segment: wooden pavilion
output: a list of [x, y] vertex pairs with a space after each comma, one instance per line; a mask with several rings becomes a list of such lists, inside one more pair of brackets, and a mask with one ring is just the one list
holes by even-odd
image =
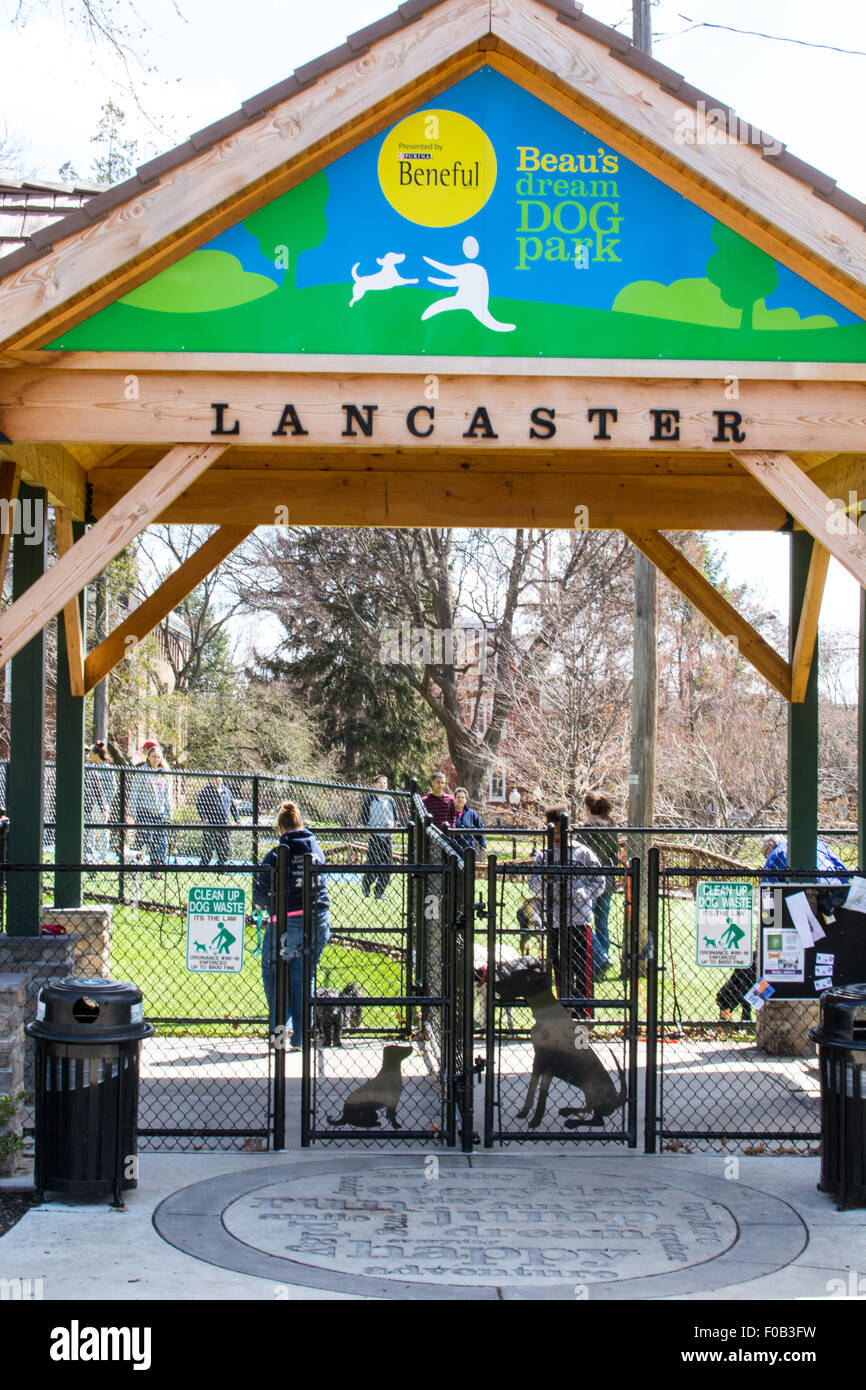
[[[46, 570], [44, 549], [4, 526], [0, 565], [13, 550], [13, 603], [0, 617], [0, 664], [13, 661], [10, 860], [25, 863], [42, 857], [41, 763], [45, 625], [62, 613], [58, 718], [58, 863], [81, 863], [83, 697], [258, 525], [569, 527], [619, 528], [790, 703], [790, 860], [814, 863], [817, 816], [817, 624], [830, 555], [866, 587], [866, 542], [852, 513], [866, 482], [866, 207], [756, 128], [566, 0], [409, 0], [396, 11], [33, 237], [0, 263], [0, 498], [8, 524], [17, 498], [54, 506], [60, 559]], [[791, 531], [791, 649], [776, 653], [661, 533], [687, 529]], [[135, 536], [154, 521], [216, 525], [211, 539], [93, 652], [84, 651], [83, 590]], [[10, 932], [36, 932], [35, 900], [8, 922]], [[76, 902], [81, 876], [60, 875], [57, 901]]]

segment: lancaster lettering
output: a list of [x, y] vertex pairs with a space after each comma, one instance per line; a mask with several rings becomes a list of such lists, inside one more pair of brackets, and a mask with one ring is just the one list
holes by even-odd
[[[311, 425], [315, 425], [316, 442], [321, 442], [323, 435], [343, 439], [375, 439], [381, 417], [378, 403], [344, 403], [327, 414], [323, 427], [321, 409], [286, 402], [275, 405], [270, 433], [273, 438], [311, 438]], [[615, 404], [594, 405], [568, 416], [559, 405], [528, 404], [525, 408], [525, 438], [531, 441], [548, 441], [559, 434], [565, 418], [569, 443], [580, 445], [596, 442], [616, 443], [620, 427], [619, 410]], [[407, 439], [433, 439], [444, 444], [453, 444], [462, 439], [470, 448], [473, 441], [500, 439], [497, 411], [481, 402], [444, 421], [434, 406], [414, 404], [399, 412]], [[707, 442], [707, 423], [702, 412], [690, 423], [679, 409], [667, 403], [644, 411], [645, 442], [662, 444], [692, 439], [697, 447]], [[740, 411], [720, 408], [709, 411], [712, 418], [709, 442], [742, 444], [747, 438], [746, 420]], [[244, 438], [243, 414], [226, 401], [212, 404], [211, 436]], [[509, 412], [508, 419], [501, 422], [513, 428], [513, 415]], [[562, 403], [567, 413], [569, 402]], [[263, 407], [257, 407], [257, 419]]]

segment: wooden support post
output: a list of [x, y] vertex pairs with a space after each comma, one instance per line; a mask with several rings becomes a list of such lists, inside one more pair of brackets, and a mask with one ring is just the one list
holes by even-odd
[[7, 523], [0, 528], [0, 592], [2, 592], [10, 550], [12, 533], [13, 505], [17, 501], [20, 482], [21, 470], [18, 465], [8, 460], [3, 460], [0, 464], [0, 502], [7, 502]]
[[818, 637], [819, 618], [830, 558], [829, 551], [816, 540], [813, 545], [806, 583], [805, 592], [794, 644], [791, 667], [791, 702], [800, 703], [805, 699]]
[[[45, 636], [41, 626], [24, 646], [19, 647], [12, 662], [12, 689], [10, 731], [10, 757], [7, 775], [7, 808], [10, 819], [8, 858], [10, 864], [39, 864], [43, 857], [45, 685]], [[34, 519], [41, 514], [42, 524], [35, 543], [18, 528], [13, 538], [13, 606], [44, 578], [46, 554], [46, 498], [44, 490], [20, 485], [20, 502], [32, 506]], [[40, 932], [41, 894], [41, 874], [36, 872], [8, 873], [6, 933], [15, 936], [38, 936]]]
[[190, 593], [249, 535], [254, 528], [223, 526], [213, 535], [173, 573], [98, 646], [87, 656], [84, 667], [84, 688], [87, 693], [100, 683], [109, 672]]
[[[818, 653], [816, 637], [803, 700], [789, 707], [788, 732], [788, 867], [794, 869], [814, 869], [816, 865], [818, 822]], [[790, 611], [789, 646], [793, 655], [805, 605], [810, 565], [815, 542], [806, 532], [794, 532], [791, 536]]]
[[734, 456], [809, 533], [816, 538], [848, 571], [862, 587], [866, 587], [866, 538], [860, 533], [855, 520], [849, 519], [841, 508], [834, 509], [824, 491], [784, 452], [737, 452]]
[[[85, 706], [80, 639], [82, 631], [86, 629], [86, 589], [63, 610], [63, 617], [57, 618], [57, 669], [55, 735], [55, 861], [57, 865], [80, 864], [84, 859], [84, 775]], [[82, 902], [82, 876], [80, 871], [54, 870], [54, 905], [60, 908], [80, 907]], [[84, 523], [71, 523], [66, 512], [60, 520], [59, 509], [55, 509], [59, 550], [62, 545], [67, 549], [84, 535]], [[69, 606], [75, 607], [75, 623], [69, 621]], [[70, 642], [70, 631], [79, 644], [76, 648]], [[65, 531], [68, 524], [68, 533], [61, 543], [61, 528]]]
[[790, 666], [682, 554], [659, 532], [638, 532], [627, 529], [624, 534], [636, 546], [724, 637], [736, 639], [739, 652], [786, 700], [790, 698], [791, 679]]
[[0, 618], [0, 665], [16, 653], [97, 574], [224, 452], [226, 445], [177, 445], [111, 509], [87, 533], [48, 573], [41, 576], [20, 602], [16, 602]]
[[[74, 595], [63, 608], [63, 624], [65, 639], [65, 651], [70, 695], [80, 698], [85, 695], [84, 674], [85, 641], [82, 624], [82, 609], [79, 601], [84, 591], [81, 595]], [[61, 558], [71, 550], [74, 542], [72, 521], [68, 510], [55, 506], [55, 523], [58, 553]], [[84, 534], [83, 524], [76, 527], [76, 538], [80, 539]]]

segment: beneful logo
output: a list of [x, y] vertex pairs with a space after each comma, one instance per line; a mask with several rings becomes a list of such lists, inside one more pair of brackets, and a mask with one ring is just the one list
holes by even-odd
[[[679, 408], [659, 407], [647, 410], [647, 442], [664, 444], [687, 439], [691, 422], [696, 446], [706, 443], [706, 424], [701, 420], [683, 420]], [[612, 406], [597, 406], [586, 409], [585, 421], [568, 416], [568, 444], [579, 446], [597, 441], [616, 443], [619, 410]], [[334, 434], [341, 439], [374, 439], [378, 404], [353, 404], [345, 403], [334, 417]], [[480, 403], [461, 421], [467, 426], [454, 437], [453, 419], [448, 438], [441, 432], [442, 443], [479, 439], [499, 439], [494, 412]], [[526, 438], [532, 441], [551, 441], [559, 429], [556, 406], [535, 405], [526, 409]], [[746, 439], [742, 413], [736, 410], [715, 409], [710, 412], [714, 420], [713, 443], [743, 443]], [[292, 402], [275, 407], [272, 438], [307, 438], [310, 434], [299, 410]], [[407, 438], [429, 439], [437, 429], [436, 407], [431, 405], [413, 405], [405, 412], [404, 423]], [[241, 420], [233, 417], [230, 402], [220, 402], [209, 405], [214, 414], [212, 437], [243, 438]]]

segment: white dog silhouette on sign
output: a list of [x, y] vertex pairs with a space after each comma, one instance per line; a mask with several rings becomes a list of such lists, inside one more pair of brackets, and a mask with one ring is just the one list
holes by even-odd
[[513, 331], [517, 325], [498, 322], [489, 312], [489, 281], [485, 268], [475, 262], [479, 252], [479, 243], [474, 236], [468, 235], [461, 245], [468, 262], [458, 265], [446, 265], [424, 255], [424, 260], [430, 265], [449, 274], [454, 278], [446, 279], [428, 276], [429, 283], [455, 289], [457, 294], [440, 299], [429, 305], [422, 315], [422, 321], [447, 311], [460, 309], [468, 311], [484, 326], [494, 331], [501, 332]]
[[377, 258], [377, 263], [382, 269], [373, 275], [359, 276], [358, 271], [361, 262], [356, 262], [352, 269], [352, 277], [355, 282], [350, 307], [359, 302], [367, 291], [389, 289], [403, 285], [414, 285], [419, 283], [418, 279], [404, 279], [395, 267], [405, 260], [405, 253], [388, 252], [381, 258]]

